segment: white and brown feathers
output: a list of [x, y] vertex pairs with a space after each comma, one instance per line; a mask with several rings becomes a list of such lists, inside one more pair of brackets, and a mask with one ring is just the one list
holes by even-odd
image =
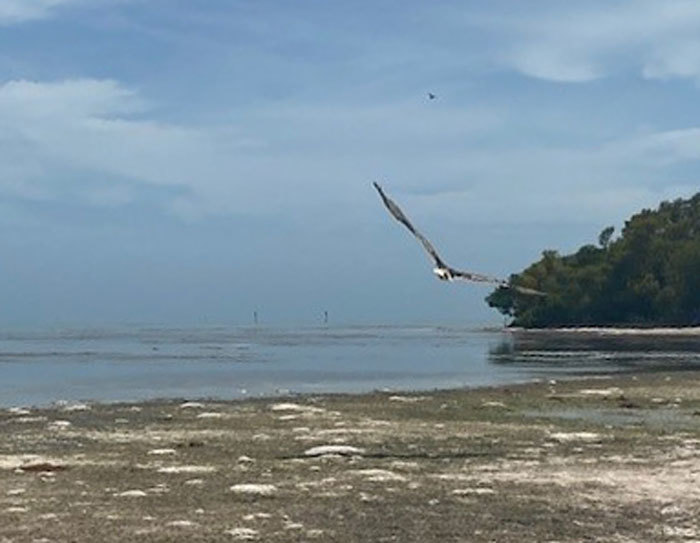
[[429, 240], [422, 235], [412, 224], [396, 203], [390, 198], [385, 193], [379, 184], [375, 182], [373, 184], [389, 212], [395, 219], [406, 227], [420, 242], [432, 260], [435, 266], [433, 271], [438, 278], [445, 281], [454, 281], [459, 280], [463, 281], [487, 283], [496, 285], [505, 288], [513, 289], [523, 294], [542, 296], [546, 295], [545, 293], [532, 289], [509, 284], [507, 281], [501, 279], [472, 272], [457, 270], [446, 264], [441, 258]]

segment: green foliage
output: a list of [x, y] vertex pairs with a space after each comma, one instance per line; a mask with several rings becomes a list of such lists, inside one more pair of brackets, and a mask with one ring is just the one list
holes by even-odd
[[573, 254], [562, 256], [555, 251], [544, 251], [541, 259], [520, 273], [511, 276], [510, 283], [547, 292], [546, 297], [526, 296], [512, 289], [498, 288], [486, 298], [488, 304], [514, 319], [513, 325], [531, 327], [589, 325], [683, 325], [700, 324], [700, 192], [689, 199], [662, 203], [657, 210], [644, 210], [628, 219], [618, 239], [612, 240], [613, 226], [600, 232], [597, 245], [585, 245]]
[[614, 226], [607, 226], [599, 235], [599, 244], [602, 248], [607, 249], [611, 241], [612, 236], [614, 232]]

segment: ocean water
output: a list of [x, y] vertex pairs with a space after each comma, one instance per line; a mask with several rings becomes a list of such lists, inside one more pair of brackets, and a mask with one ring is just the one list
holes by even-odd
[[533, 380], [630, 371], [670, 371], [700, 367], [700, 335], [631, 334], [549, 333], [434, 326], [415, 327], [373, 326], [288, 328], [217, 326], [190, 328], [146, 327], [132, 326], [95, 329], [59, 329], [24, 331], [0, 331], [0, 406], [47, 405], [62, 401], [131, 401], [160, 398], [216, 398], [227, 399], [295, 393], [363, 392], [381, 389], [400, 391], [505, 384]]

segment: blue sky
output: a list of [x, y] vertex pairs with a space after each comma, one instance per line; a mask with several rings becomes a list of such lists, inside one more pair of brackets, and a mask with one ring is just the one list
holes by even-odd
[[384, 212], [370, 182], [378, 179], [452, 265], [496, 276], [519, 271], [549, 248], [567, 252], [596, 239], [603, 226], [620, 225], [633, 211], [700, 190], [700, 4], [694, 1], [516, 2], [319, 1], [225, 0], [0, 0], [0, 323], [26, 325], [143, 322], [181, 324], [250, 322], [253, 309], [268, 323], [314, 324], [327, 309], [333, 322], [456, 323], [501, 322], [483, 301], [485, 287], [436, 282], [418, 244]]

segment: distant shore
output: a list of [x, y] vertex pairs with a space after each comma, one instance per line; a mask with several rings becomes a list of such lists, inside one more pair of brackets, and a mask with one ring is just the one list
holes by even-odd
[[683, 541], [700, 538], [700, 371], [654, 373], [415, 393], [321, 394], [231, 401], [177, 400], [111, 404], [68, 404], [48, 409], [0, 409], [0, 541], [69, 541], [80, 542], [183, 541], [346, 542], [387, 541], [439, 542], [606, 541]]
[[637, 335], [660, 336], [696, 336], [700, 337], [700, 326], [678, 327], [630, 327], [622, 326], [618, 327], [606, 326], [597, 327], [591, 326], [585, 326], [583, 327], [536, 328], [511, 327], [504, 330], [518, 332], [576, 334], [617, 335]]

